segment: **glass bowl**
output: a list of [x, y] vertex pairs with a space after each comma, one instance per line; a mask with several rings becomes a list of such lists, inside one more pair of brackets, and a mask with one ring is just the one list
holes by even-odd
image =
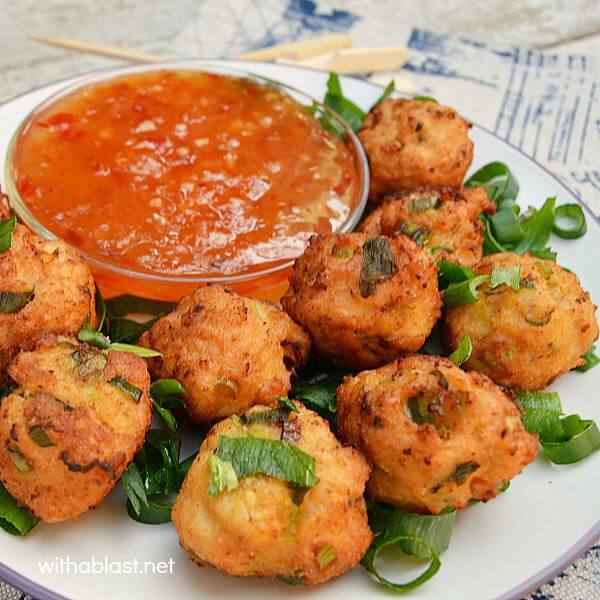
[[[29, 113], [21, 123], [11, 138], [5, 161], [5, 177], [9, 199], [12, 207], [20, 220], [44, 239], [55, 239], [59, 237], [44, 226], [32, 213], [19, 194], [14, 175], [13, 163], [19, 138], [37, 114], [67, 95], [84, 87], [131, 74], [167, 70], [194, 70], [249, 79], [262, 85], [274, 85], [302, 104], [315, 106], [315, 116], [327, 114], [344, 130], [347, 148], [351, 151], [358, 176], [358, 194], [355, 205], [346, 221], [339, 227], [336, 233], [350, 232], [358, 223], [366, 206], [369, 187], [369, 172], [367, 159], [357, 136], [337, 114], [317, 100], [295, 88], [258, 75], [221, 64], [217, 66], [202, 61], [190, 60], [178, 60], [105, 70], [84, 76], [48, 98]], [[293, 260], [286, 261], [254, 272], [235, 275], [212, 276], [206, 275], [177, 275], [154, 273], [123, 267], [87, 254], [76, 248], [88, 263], [99, 287], [107, 297], [125, 293], [166, 300], [176, 300], [206, 283], [221, 283], [229, 286], [239, 293], [271, 300], [277, 302], [285, 291]]]

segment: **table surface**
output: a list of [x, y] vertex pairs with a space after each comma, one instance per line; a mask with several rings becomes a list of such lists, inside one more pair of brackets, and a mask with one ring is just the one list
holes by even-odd
[[[166, 48], [176, 48], [182, 32], [191, 19], [197, 16], [210, 0], [106, 0], [99, 2], [84, 0], [0, 0], [0, 12], [3, 26], [0, 38], [0, 101], [46, 83], [94, 69], [119, 64], [117, 60], [72, 52], [39, 44], [28, 39], [30, 35], [66, 37], [149, 52], [164, 53]], [[578, 53], [600, 57], [600, 3], [596, 0], [489, 0], [418, 0], [379, 0], [373, 3], [373, 11], [393, 11], [395, 19], [390, 20], [390, 26], [406, 31], [416, 27], [497, 45], [514, 45], [551, 50], [558, 53]], [[536, 599], [590, 597], [571, 589], [563, 595], [559, 581], [554, 589], [545, 588], [534, 595]], [[202, 58], [212, 58], [209, 41], [198, 40], [196, 55]], [[351, 8], [354, 0], [340, 0], [319, 3], [338, 7]], [[264, 0], [266, 9], [273, 9], [294, 0]], [[357, 44], [361, 43], [360, 30], [353, 32]], [[237, 0], [229, 0], [228, 5], [235, 11]], [[0, 597], [7, 593], [0, 585]], [[364, 42], [371, 42], [366, 31]], [[189, 43], [184, 52], [189, 54]], [[312, 0], [295, 0], [306, 3]], [[399, 35], [399, 43], [405, 39]]]

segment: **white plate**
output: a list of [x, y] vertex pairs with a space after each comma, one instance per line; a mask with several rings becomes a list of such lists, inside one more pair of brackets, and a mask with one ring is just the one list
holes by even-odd
[[[249, 600], [285, 595], [315, 599], [382, 598], [390, 597], [358, 568], [336, 580], [313, 589], [288, 586], [282, 583], [229, 577], [211, 568], [197, 568], [180, 548], [172, 525], [153, 526], [137, 524], [127, 516], [120, 485], [97, 510], [84, 515], [78, 520], [58, 525], [40, 525], [24, 540], [0, 532], [0, 576], [39, 598], [142, 598], [243, 597]], [[553, 466], [541, 457], [513, 481], [509, 490], [487, 504], [477, 504], [459, 514], [449, 550], [442, 557], [442, 568], [433, 579], [407, 596], [420, 599], [477, 600], [496, 598], [518, 598], [560, 571], [586, 549], [600, 534], [600, 451], [581, 463], [570, 466]], [[539, 207], [548, 196], [557, 196], [558, 203], [575, 202], [575, 197], [556, 178], [518, 150], [476, 125], [470, 134], [475, 143], [474, 169], [496, 159], [507, 163], [520, 181], [519, 203]], [[588, 212], [588, 234], [580, 240], [568, 242], [555, 237], [550, 241], [562, 264], [575, 271], [596, 302], [600, 301], [600, 282], [597, 253], [600, 242], [600, 226]], [[73, 574], [41, 574], [39, 562], [56, 560], [89, 561], [105, 561], [175, 561], [173, 574]], [[577, 413], [600, 422], [600, 366], [585, 374], [571, 373], [552, 387], [560, 393], [566, 413]], [[271, 64], [236, 62], [228, 64], [287, 83], [320, 99], [324, 94], [326, 74], [315, 71]], [[42, 87], [0, 106], [0, 159], [4, 156], [8, 140], [22, 118], [41, 101], [73, 79]], [[380, 95], [382, 89], [359, 79], [343, 78], [344, 92], [365, 109]], [[175, 66], [185, 66], [184, 60]]]

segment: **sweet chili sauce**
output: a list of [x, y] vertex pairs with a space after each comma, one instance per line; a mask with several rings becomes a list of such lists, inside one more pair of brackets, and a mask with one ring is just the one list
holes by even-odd
[[[134, 272], [176, 277], [199, 276], [209, 277], [244, 276], [282, 264], [302, 253], [311, 234], [332, 232], [345, 222], [359, 200], [360, 182], [353, 154], [343, 140], [327, 133], [305, 107], [275, 86], [260, 84], [247, 79], [195, 71], [160, 70], [126, 76], [81, 87], [36, 113], [24, 128], [15, 148], [13, 171], [17, 191], [31, 212], [46, 228], [91, 258]], [[135, 281], [135, 292], [156, 297], [177, 296], [190, 290], [168, 291], [159, 285]], [[132, 291], [126, 276], [109, 275], [108, 286], [121, 291]], [[251, 285], [260, 289], [259, 279]]]

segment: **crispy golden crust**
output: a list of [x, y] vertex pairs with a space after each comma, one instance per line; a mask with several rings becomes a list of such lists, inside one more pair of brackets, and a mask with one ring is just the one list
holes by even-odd
[[32, 350], [42, 335], [49, 334], [77, 334], [87, 317], [95, 324], [95, 286], [89, 267], [78, 254], [59, 241], [45, 241], [18, 223], [14, 232], [11, 248], [7, 252], [0, 254], [0, 292], [33, 292], [32, 300], [16, 313], [0, 313], [0, 383], [6, 374], [6, 369], [11, 359], [21, 350]]
[[[301, 578], [303, 583], [313, 585], [333, 578], [356, 566], [370, 545], [372, 537], [368, 524], [363, 493], [370, 469], [359, 453], [339, 443], [324, 420], [298, 403], [299, 414], [290, 413], [289, 419], [300, 436], [295, 444], [316, 459], [316, 473], [320, 481], [302, 497], [295, 493], [285, 481], [263, 475], [242, 478], [237, 488], [215, 497], [207, 496], [211, 476], [209, 461], [218, 446], [219, 436], [241, 437], [250, 435], [278, 440], [282, 434], [282, 424], [266, 424], [244, 425], [241, 419], [227, 419], [217, 424], [209, 433], [187, 476], [172, 512], [172, 518], [182, 545], [197, 563], [213, 565], [231, 575], [242, 576]], [[317, 557], [320, 551], [329, 546], [336, 557], [321, 569]], [[254, 407], [248, 414], [264, 411], [268, 406]]]
[[483, 225], [477, 218], [482, 212], [495, 213], [495, 205], [482, 188], [470, 188], [430, 187], [412, 191], [400, 192], [386, 196], [380, 205], [362, 223], [359, 230], [371, 236], [399, 233], [410, 237], [438, 260], [442, 258], [467, 266], [472, 266], [482, 259], [483, 251]]
[[444, 333], [446, 347], [450, 350], [455, 349], [464, 335], [469, 335], [473, 345], [473, 352], [465, 367], [483, 372], [498, 384], [523, 390], [541, 390], [558, 377], [582, 363], [581, 355], [587, 351], [598, 337], [598, 325], [595, 315], [595, 310], [588, 293], [583, 291], [576, 276], [564, 270], [554, 262], [527, 255], [521, 256], [509, 253], [500, 253], [485, 257], [474, 269], [479, 274], [490, 274], [495, 267], [521, 266], [521, 288], [516, 292], [505, 286], [491, 290], [486, 286], [480, 287], [482, 301], [446, 310]]
[[[116, 483], [127, 465], [141, 446], [151, 422], [150, 378], [144, 360], [131, 354], [110, 351], [107, 356], [95, 348], [68, 342], [64, 338], [57, 344], [47, 339], [36, 351], [19, 353], [9, 368], [9, 375], [19, 386], [0, 404], [0, 479], [14, 498], [44, 521], [53, 522], [75, 517], [100, 504]], [[108, 381], [120, 376], [143, 392], [139, 401]]]
[[304, 254], [296, 260], [289, 287], [282, 300], [283, 307], [297, 322], [305, 326], [310, 333], [317, 352], [340, 364], [356, 369], [378, 366], [406, 352], [415, 351], [421, 347], [441, 313], [441, 302], [437, 284], [437, 269], [432, 258], [409, 239], [403, 236], [389, 238], [389, 247], [395, 260], [396, 272], [375, 285], [366, 298], [361, 287], [361, 275], [365, 262], [365, 244], [373, 238], [363, 233], [314, 237]]
[[373, 467], [367, 487], [368, 495], [374, 500], [392, 504], [407, 511], [438, 514], [447, 507], [464, 508], [472, 498], [486, 501], [497, 495], [500, 486], [522, 471], [523, 467], [534, 460], [537, 452], [537, 437], [526, 432], [522, 424], [518, 408], [511, 395], [495, 385], [486, 377], [477, 373], [466, 373], [445, 357], [415, 355], [396, 361], [377, 370], [363, 372], [347, 380], [337, 389], [338, 409], [336, 422], [339, 436], [362, 452]]
[[178, 378], [188, 393], [186, 403], [190, 416], [198, 422], [209, 422], [245, 410], [258, 403], [276, 403], [276, 396], [286, 396], [291, 387], [290, 381], [295, 369], [305, 362], [310, 349], [310, 338], [288, 315], [271, 303], [242, 297], [219, 285], [201, 287], [192, 295], [183, 299], [173, 312], [159, 320], [141, 339], [140, 343], [162, 352], [162, 358], [150, 361], [151, 372], [155, 378]]
[[358, 134], [369, 160], [371, 177], [370, 202], [376, 204], [386, 193], [425, 186], [460, 186], [473, 158], [473, 144], [468, 135], [470, 126], [455, 110], [432, 102], [401, 99], [386, 99], [367, 115]]

